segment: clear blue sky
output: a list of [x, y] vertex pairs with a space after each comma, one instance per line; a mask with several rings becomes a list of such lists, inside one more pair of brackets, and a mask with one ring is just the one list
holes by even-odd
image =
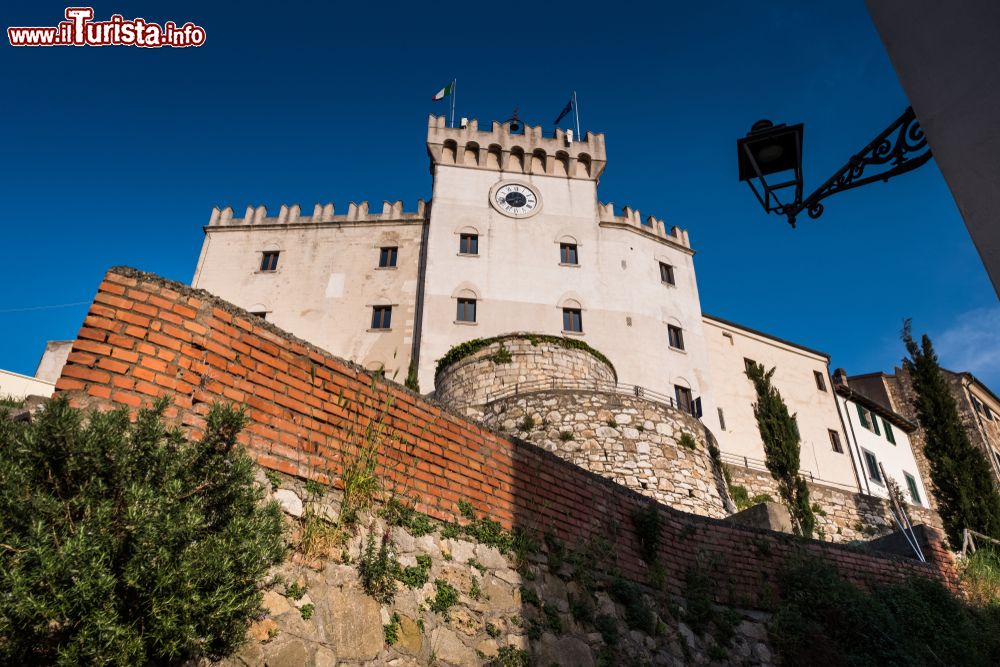
[[[197, 49], [74, 48], [22, 49], [0, 46], [4, 274], [7, 287], [0, 299], [0, 367], [32, 375], [46, 340], [74, 338], [87, 306], [10, 312], [15, 309], [89, 301], [106, 268], [123, 263], [186, 282], [191, 280], [212, 206], [303, 204], [332, 201], [343, 211], [349, 201], [429, 198], [431, 184], [423, 141], [428, 113], [446, 111], [429, 96], [457, 76], [459, 114], [486, 122], [507, 118], [516, 105], [525, 121], [549, 126], [574, 89], [578, 91], [583, 129], [606, 133], [609, 164], [600, 184], [601, 200], [630, 205], [690, 231], [703, 310], [827, 352], [851, 374], [892, 369], [903, 353], [897, 336], [904, 316], [936, 339], [944, 364], [974, 372], [1000, 391], [1000, 307], [945, 184], [934, 162], [913, 173], [829, 199], [820, 221], [803, 220], [797, 230], [762, 212], [746, 186], [737, 182], [734, 141], [758, 118], [805, 123], [806, 189], [815, 187], [901, 112], [908, 103], [862, 1], [782, 2], [553, 4], [517, 3], [232, 3], [98, 3], [97, 19], [118, 13], [160, 23], [192, 21], [207, 28], [207, 45]], [[38, 0], [5, 5], [4, 25], [56, 25], [66, 5]]]

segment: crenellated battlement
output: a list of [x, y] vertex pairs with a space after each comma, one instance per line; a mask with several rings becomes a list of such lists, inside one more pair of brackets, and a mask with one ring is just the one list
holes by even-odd
[[677, 226], [667, 227], [664, 221], [653, 216], [649, 216], [644, 220], [639, 210], [635, 210], [628, 206], [624, 206], [620, 216], [615, 215], [613, 201], [606, 204], [598, 202], [599, 223], [603, 225], [628, 226], [646, 234], [650, 234], [663, 239], [672, 244], [690, 250], [691, 246], [687, 231]]
[[603, 134], [587, 133], [585, 138], [572, 137], [571, 133], [557, 128], [554, 137], [545, 137], [541, 126], [524, 126], [523, 133], [512, 133], [509, 122], [501, 123], [494, 121], [490, 131], [479, 131], [477, 119], [471, 119], [462, 127], [448, 128], [445, 117], [430, 115], [428, 122], [427, 149], [433, 165], [439, 164], [500, 171], [518, 174], [530, 174], [593, 180], [598, 179], [606, 164], [606, 155]]
[[301, 215], [301, 207], [297, 204], [291, 206], [281, 205], [277, 217], [269, 217], [266, 206], [248, 206], [243, 218], [234, 218], [232, 207], [220, 208], [214, 206], [208, 226], [254, 226], [332, 223], [395, 222], [424, 222], [429, 215], [430, 203], [420, 199], [414, 212], [404, 212], [401, 199], [394, 202], [384, 201], [381, 213], [372, 213], [368, 201], [350, 203], [346, 214], [336, 214], [333, 203], [314, 205], [312, 215]]

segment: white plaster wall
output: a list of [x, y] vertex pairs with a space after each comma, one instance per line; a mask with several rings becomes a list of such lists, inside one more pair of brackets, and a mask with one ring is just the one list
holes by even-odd
[[[847, 449], [847, 442], [833, 397], [827, 357], [706, 316], [703, 320], [705, 340], [709, 358], [716, 402], [723, 411], [726, 429], [713, 429], [723, 453], [765, 460], [763, 444], [753, 411], [756, 395], [752, 382], [746, 377], [744, 358], [750, 358], [768, 369], [776, 367], [773, 380], [791, 413], [797, 415], [801, 441], [800, 469], [814, 475], [816, 480], [856, 489], [857, 481]], [[844, 453], [836, 453], [831, 446], [828, 429], [839, 433]], [[815, 382], [814, 371], [822, 372], [827, 391], [820, 391]]]
[[920, 495], [920, 505], [928, 507], [928, 494], [915, 460], [908, 434], [901, 428], [892, 424], [892, 431], [896, 441], [895, 446], [886, 438], [882, 414], [879, 414], [879, 435], [861, 425], [856, 403], [843, 396], [837, 395], [836, 400], [855, 444], [851, 449], [851, 454], [854, 458], [863, 477], [861, 492], [880, 497], [888, 498], [886, 483], [879, 484], [871, 479], [861, 457], [860, 448], [870, 451], [882, 463], [886, 473], [899, 484], [905, 497], [912, 502], [903, 472], [910, 474], [916, 481]]
[[44, 352], [36, 369], [35, 376], [37, 379], [53, 384], [58, 380], [70, 354], [74, 341], [70, 340], [66, 341], [48, 341]]
[[[428, 241], [428, 255], [419, 372], [423, 391], [433, 386], [435, 362], [455, 345], [466, 340], [520, 331], [562, 335], [562, 301], [570, 297], [582, 303], [583, 339], [613, 362], [620, 382], [639, 385], [673, 396], [675, 383], [689, 386], [694, 396], [702, 398], [705, 416], [715, 415], [701, 325], [701, 316], [692, 253], [649, 235], [598, 222], [596, 182], [590, 180], [499, 172], [438, 164], [436, 168]], [[542, 211], [530, 218], [514, 219], [497, 212], [488, 202], [490, 190], [498, 181], [517, 180], [531, 184], [541, 195]], [[471, 287], [479, 296], [476, 325], [456, 324], [456, 290]], [[559, 266], [559, 238], [571, 235], [578, 244], [579, 267]], [[479, 257], [458, 256], [460, 230], [471, 227], [479, 233]], [[667, 343], [667, 321], [678, 323], [684, 330], [686, 351], [671, 350]], [[659, 260], [674, 265], [676, 287], [665, 286], [659, 278]]]
[[54, 393], [54, 383], [46, 382], [36, 378], [0, 369], [0, 397], [7, 398], [21, 399], [30, 395], [49, 397]]
[[[340, 223], [219, 226], [208, 227], [193, 284], [250, 311], [262, 305], [270, 322], [318, 346], [370, 368], [381, 363], [388, 377], [404, 381], [411, 356], [414, 328], [418, 268], [422, 222], [353, 222]], [[391, 331], [370, 331], [373, 303], [393, 305]], [[380, 246], [397, 245], [399, 249], [396, 269], [377, 269]], [[277, 272], [260, 272], [261, 252], [266, 249], [280, 250]]]

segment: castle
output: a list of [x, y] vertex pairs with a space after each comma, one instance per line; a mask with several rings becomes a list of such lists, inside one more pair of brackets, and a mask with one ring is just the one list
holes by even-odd
[[[665, 503], [710, 516], [723, 516], [735, 510], [722, 474], [749, 496], [776, 495], [753, 412], [754, 390], [743, 371], [752, 362], [777, 369], [774, 380], [797, 419], [802, 439], [801, 470], [830, 520], [823, 527], [830, 539], [853, 539], [892, 528], [884, 503], [888, 476], [899, 482], [918, 517], [936, 525], [925, 462], [909, 446], [917, 423], [897, 402], [882, 399], [844, 377], [831, 378], [828, 355], [701, 312], [689, 233], [625, 206], [620, 214], [598, 199], [598, 181], [607, 164], [604, 134], [587, 133], [582, 139], [563, 129], [545, 137], [542, 128], [499, 123], [482, 132], [474, 119], [449, 128], [443, 116], [429, 117], [426, 143], [432, 177], [432, 199], [406, 212], [401, 202], [385, 202], [378, 213], [365, 201], [338, 215], [332, 204], [316, 204], [309, 216], [298, 205], [282, 206], [275, 218], [263, 207], [248, 207], [241, 219], [229, 208], [213, 210], [192, 283], [326, 350], [414, 388]], [[607, 364], [584, 363], [548, 345], [524, 344], [541, 334], [600, 352]], [[464, 375], [439, 367], [449, 351], [475, 338], [491, 344], [465, 361]], [[684, 432], [720, 450], [719, 461], [697, 460], [678, 443]], [[502, 369], [497, 355], [511, 355], [509, 369]], [[630, 426], [631, 415], [646, 415]]]

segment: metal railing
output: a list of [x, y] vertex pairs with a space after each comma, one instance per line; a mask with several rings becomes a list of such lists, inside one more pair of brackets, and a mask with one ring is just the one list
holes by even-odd
[[[719, 453], [722, 462], [743, 467], [748, 469], [766, 472], [769, 473], [765, 461], [760, 459], [723, 452]], [[799, 475], [808, 481], [847, 490], [857, 491], [856, 487], [839, 482], [824, 479], [805, 469], [799, 468]]]
[[695, 401], [688, 405], [682, 405], [672, 396], [636, 385], [592, 380], [569, 380], [550, 378], [514, 384], [486, 394], [486, 404], [502, 399], [549, 391], [591, 391], [638, 398], [661, 404], [697, 417]]

